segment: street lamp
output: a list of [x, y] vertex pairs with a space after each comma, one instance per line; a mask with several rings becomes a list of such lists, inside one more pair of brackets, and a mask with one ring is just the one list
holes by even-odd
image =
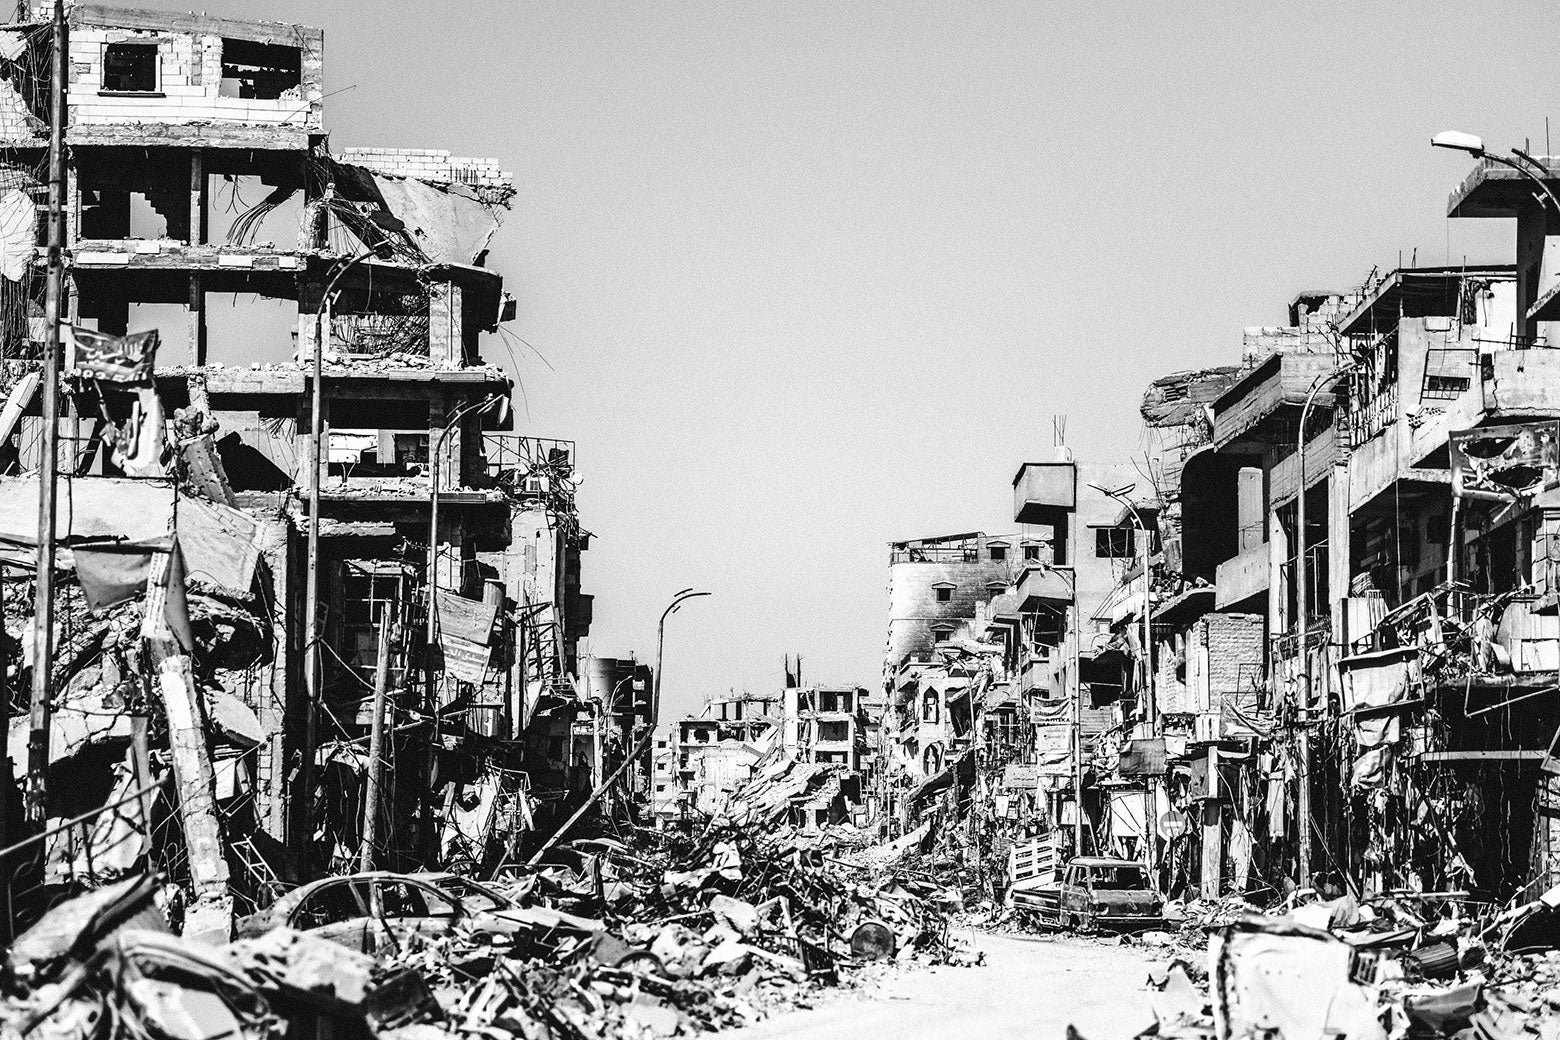
[[1302, 886], [1309, 884], [1311, 811], [1309, 734], [1306, 727], [1309, 721], [1311, 694], [1311, 678], [1307, 642], [1309, 623], [1307, 547], [1306, 542], [1307, 509], [1306, 429], [1310, 413], [1318, 394], [1325, 385], [1353, 370], [1355, 362], [1347, 361], [1333, 371], [1320, 374], [1313, 381], [1302, 409], [1296, 440], [1299, 471], [1296, 535], [1297, 549], [1295, 572], [1296, 600], [1296, 622], [1299, 662], [1299, 701], [1296, 718], [1300, 729], [1300, 780], [1297, 793], [1297, 812], [1299, 828], [1297, 855], [1299, 882]]
[[664, 631], [667, 618], [681, 608], [686, 601], [694, 598], [712, 595], [708, 592], [695, 591], [690, 587], [678, 592], [663, 612], [658, 623], [657, 655], [653, 684], [653, 692], [649, 723], [651, 731], [658, 724], [661, 699], [662, 665], [664, 650]]
[[1515, 170], [1537, 184], [1552, 205], [1560, 214], [1560, 198], [1550, 187], [1546, 179], [1534, 173], [1530, 166], [1548, 174], [1548, 168], [1521, 149], [1512, 148], [1513, 154], [1524, 161], [1525, 165], [1486, 150], [1482, 139], [1478, 136], [1458, 131], [1444, 131], [1432, 137], [1431, 146], [1449, 150], [1465, 152], [1476, 158], [1487, 159]]

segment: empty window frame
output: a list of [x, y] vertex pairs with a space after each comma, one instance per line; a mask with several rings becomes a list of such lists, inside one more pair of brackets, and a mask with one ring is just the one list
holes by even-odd
[[[365, 681], [373, 682], [377, 665], [379, 620], [387, 610], [391, 622], [395, 620], [396, 603], [400, 600], [403, 576], [399, 564], [370, 561], [350, 561], [343, 567], [342, 602], [342, 656]], [[398, 669], [392, 669], [392, 684], [398, 681]]]
[[218, 95], [225, 97], [262, 100], [273, 100], [287, 96], [289, 91], [298, 92], [301, 86], [301, 49], [297, 47], [225, 38], [222, 42], [222, 77]]
[[1135, 528], [1102, 527], [1096, 529], [1096, 558], [1129, 558], [1135, 555]]
[[158, 94], [161, 88], [158, 44], [141, 42], [105, 43], [103, 54], [103, 67], [100, 93], [109, 95], [128, 94]]
[[989, 558], [992, 562], [1001, 562], [1007, 560], [1008, 545], [1004, 543], [988, 543], [987, 547]]
[[941, 583], [934, 586], [935, 596], [937, 602], [951, 602], [955, 586], [951, 584]]
[[1040, 558], [1040, 545], [1035, 543], [1029, 543], [1022, 546], [1023, 559], [1027, 561], [1038, 561]]

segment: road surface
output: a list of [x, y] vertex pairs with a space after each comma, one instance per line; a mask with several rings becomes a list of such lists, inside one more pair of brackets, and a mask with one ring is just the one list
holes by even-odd
[[972, 968], [913, 969], [890, 974], [881, 988], [812, 1009], [784, 1013], [747, 1028], [721, 1034], [723, 1040], [835, 1040], [852, 1036], [890, 1040], [998, 1040], [1009, 1037], [1030, 1040], [1064, 1040], [1068, 1024], [1074, 1025], [1085, 1040], [1128, 1040], [1154, 1021], [1144, 986], [1150, 965], [1164, 958], [1164, 951], [1139, 945], [1124, 947], [1075, 938], [1023, 937], [976, 934], [970, 939], [987, 954], [985, 966]]

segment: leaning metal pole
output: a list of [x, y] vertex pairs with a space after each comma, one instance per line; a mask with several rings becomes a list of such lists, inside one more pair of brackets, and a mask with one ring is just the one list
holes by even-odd
[[63, 291], [63, 204], [65, 185], [63, 136], [66, 107], [67, 38], [63, 0], [53, 0], [53, 73], [51, 87], [51, 110], [46, 312], [47, 329], [42, 372], [42, 414], [43, 438], [39, 482], [34, 625], [28, 752], [27, 816], [41, 825], [47, 816], [46, 774], [49, 762], [53, 652], [55, 536], [61, 334], [61, 303]]

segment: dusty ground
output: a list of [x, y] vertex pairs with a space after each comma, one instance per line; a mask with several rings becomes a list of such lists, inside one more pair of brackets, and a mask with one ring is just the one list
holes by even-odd
[[1090, 940], [977, 934], [970, 938], [988, 956], [984, 967], [920, 969], [893, 973], [878, 987], [812, 1009], [784, 1013], [755, 1026], [720, 1035], [733, 1040], [830, 1040], [847, 1037], [878, 1037], [884, 1040], [999, 1040], [1010, 1037], [1031, 1040], [1063, 1040], [1069, 1023], [1087, 1040], [1127, 1040], [1153, 1021], [1143, 985], [1150, 965], [1164, 953], [1137, 945], [1121, 947]]

